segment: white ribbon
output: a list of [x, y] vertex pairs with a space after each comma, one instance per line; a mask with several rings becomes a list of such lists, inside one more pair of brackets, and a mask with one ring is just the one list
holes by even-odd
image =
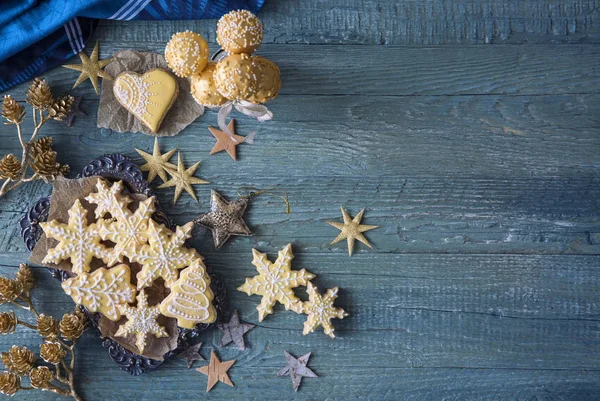
[[[218, 113], [218, 124], [220, 129], [232, 137], [234, 135], [229, 129], [226, 122], [227, 117], [229, 116], [233, 108], [245, 115], [256, 118], [260, 122], [271, 120], [273, 117], [273, 113], [265, 106], [260, 104], [256, 104], [244, 100], [240, 101], [229, 101], [222, 106]], [[244, 141], [249, 143], [253, 143], [253, 134], [250, 138]]]

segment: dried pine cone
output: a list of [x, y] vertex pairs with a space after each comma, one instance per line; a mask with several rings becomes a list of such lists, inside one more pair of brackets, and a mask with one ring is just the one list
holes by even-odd
[[54, 342], [47, 342], [49, 343], [44, 343], [40, 345], [40, 355], [44, 361], [53, 364], [58, 364], [66, 356], [66, 352], [62, 346], [58, 343]]
[[0, 376], [0, 393], [5, 395], [12, 396], [20, 389], [21, 382], [20, 377], [15, 374], [7, 372], [3, 372]]
[[30, 104], [37, 109], [44, 110], [51, 106], [54, 100], [51, 90], [45, 79], [39, 78], [39, 77], [34, 79], [30, 86], [26, 96], [26, 101]]
[[48, 151], [35, 156], [30, 163], [31, 168], [37, 173], [42, 176], [50, 179], [57, 175], [59, 170], [60, 164], [56, 160], [56, 152], [52, 151]]
[[58, 336], [59, 332], [59, 322], [51, 316], [46, 316], [41, 313], [37, 319], [37, 323], [38, 331], [41, 336], [46, 339], [54, 339]]
[[28, 373], [33, 367], [36, 357], [34, 353], [26, 347], [19, 347], [15, 345], [7, 353], [2, 352], [1, 358], [5, 366], [8, 370], [12, 372], [20, 375], [24, 375]]
[[31, 155], [35, 157], [49, 151], [53, 151], [52, 145], [53, 141], [51, 135], [46, 137], [40, 138], [30, 143]]
[[22, 287], [21, 283], [15, 280], [8, 279], [4, 277], [0, 277], [0, 304], [3, 304], [12, 301], [20, 295], [22, 291]]
[[25, 113], [24, 108], [21, 104], [16, 101], [9, 95], [5, 95], [3, 99], [2, 106], [2, 117], [6, 119], [8, 124], [20, 124], [23, 120]]
[[6, 154], [0, 161], [0, 178], [7, 179], [15, 180], [19, 179], [22, 171], [21, 164], [19, 160], [12, 154]]
[[58, 121], [62, 121], [70, 113], [71, 109], [74, 99], [74, 97], [70, 95], [62, 96], [54, 101], [48, 110], [49, 116]]
[[85, 328], [85, 319], [81, 318], [75, 314], [64, 314], [60, 322], [60, 332], [64, 339], [69, 340], [73, 340], [79, 338], [83, 332]]
[[18, 320], [14, 312], [10, 311], [12, 312], [6, 313], [0, 313], [0, 332], [4, 335], [13, 333], [17, 325]]
[[54, 374], [48, 367], [44, 366], [34, 368], [30, 373], [29, 376], [31, 386], [35, 388], [41, 389], [45, 389], [51, 387], [50, 383], [54, 378]]
[[20, 283], [23, 291], [27, 293], [31, 291], [35, 285], [35, 282], [32, 271], [27, 264], [22, 263], [19, 267], [16, 277], [16, 281]]

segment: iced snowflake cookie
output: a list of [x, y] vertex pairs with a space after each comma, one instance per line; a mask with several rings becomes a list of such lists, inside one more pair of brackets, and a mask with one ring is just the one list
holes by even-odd
[[171, 288], [171, 292], [168, 297], [164, 299], [160, 306], [161, 313], [166, 316], [176, 318], [178, 326], [183, 328], [192, 329], [199, 323], [213, 323], [216, 319], [216, 311], [212, 304], [213, 294], [210, 288], [210, 279], [200, 258], [198, 258], [188, 267], [182, 270], [180, 277]]
[[64, 260], [69, 259], [72, 265], [72, 271], [78, 275], [90, 271], [90, 264], [94, 258], [101, 259], [104, 263], [108, 263], [111, 255], [111, 251], [101, 243], [101, 239], [98, 233], [98, 226], [96, 223], [88, 224], [87, 211], [82, 205], [77, 199], [68, 212], [69, 216], [68, 223], [66, 224], [61, 223], [56, 220], [39, 223], [48, 238], [58, 239], [59, 243], [53, 248], [49, 250], [42, 263], [57, 263]]
[[134, 72], [127, 71], [120, 74], [116, 77], [113, 86], [113, 92], [119, 103], [154, 133], [158, 131], [163, 120], [176, 99], [178, 92], [178, 87], [177, 82], [173, 76], [165, 70], [159, 69], [153, 69], [141, 75]]
[[305, 335], [315, 331], [317, 327], [322, 326], [326, 335], [335, 338], [334, 332], [334, 328], [330, 320], [334, 318], [342, 319], [349, 315], [341, 308], [336, 308], [332, 305], [337, 297], [338, 291], [337, 287], [330, 289], [323, 295], [319, 294], [317, 287], [310, 282], [307, 284], [307, 292], [310, 299], [302, 304], [302, 312], [308, 315], [306, 322], [304, 324], [303, 334]]
[[123, 263], [110, 269], [102, 268], [96, 270], [92, 273], [84, 273], [64, 281], [62, 287], [67, 295], [71, 296], [74, 302], [85, 307], [92, 312], [99, 312], [112, 321], [116, 321], [122, 316], [118, 306], [125, 305], [134, 301], [136, 294], [136, 289], [130, 282], [130, 270], [128, 266]]
[[303, 269], [297, 271], [291, 270], [291, 261], [294, 256], [291, 250], [291, 244], [288, 244], [283, 250], [279, 251], [277, 260], [273, 263], [268, 260], [266, 255], [253, 249], [253, 259], [252, 263], [260, 274], [251, 278], [246, 278], [245, 283], [237, 289], [250, 295], [254, 294], [263, 296], [261, 302], [257, 308], [259, 315], [259, 321], [263, 321], [266, 316], [273, 313], [273, 307], [276, 302], [283, 304], [286, 310], [290, 310], [300, 313], [302, 305], [300, 301], [293, 292], [293, 288], [306, 285], [315, 275]]

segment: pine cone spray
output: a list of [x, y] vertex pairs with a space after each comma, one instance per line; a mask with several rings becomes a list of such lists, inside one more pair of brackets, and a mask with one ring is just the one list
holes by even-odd
[[0, 376], [0, 393], [8, 396], [12, 396], [19, 390], [21, 385], [21, 381], [19, 376], [13, 373], [7, 372], [3, 372]]
[[82, 334], [85, 328], [85, 319], [75, 314], [64, 314], [61, 320], [59, 325], [61, 334], [64, 339], [70, 341], [78, 339]]
[[32, 290], [35, 285], [35, 282], [32, 271], [27, 264], [20, 264], [19, 269], [16, 276], [16, 280], [21, 284], [22, 291], [28, 294]]
[[0, 177], [4, 179], [17, 180], [21, 177], [22, 168], [21, 163], [13, 154], [6, 154], [0, 161]]
[[23, 106], [12, 98], [10, 95], [5, 95], [3, 99], [2, 106], [2, 117], [7, 120], [6, 124], [21, 124], [26, 113]]
[[30, 383], [32, 387], [40, 389], [47, 389], [54, 386], [50, 383], [54, 378], [54, 374], [48, 367], [44, 366], [39, 366], [41, 367], [34, 368], [29, 374]]
[[1, 355], [2, 361], [7, 369], [12, 372], [19, 375], [24, 375], [28, 373], [33, 367], [35, 362], [36, 357], [34, 353], [26, 347], [19, 347], [14, 344], [7, 354], [5, 351]]
[[48, 340], [52, 340], [57, 338], [59, 333], [59, 323], [56, 319], [51, 316], [45, 316], [44, 314], [40, 314], [37, 319], [37, 326], [38, 332], [44, 339]]
[[0, 313], [0, 332], [4, 335], [13, 333], [18, 323], [18, 319], [13, 311], [7, 313]]
[[69, 95], [65, 95], [67, 96], [62, 96], [54, 101], [50, 106], [48, 110], [49, 116], [55, 120], [60, 121], [67, 117], [71, 110], [74, 101], [74, 97]]
[[57, 364], [61, 362], [65, 358], [67, 353], [65, 349], [59, 343], [53, 342], [48, 342], [40, 345], [40, 355], [43, 360], [51, 364]]
[[49, 108], [52, 104], [54, 100], [51, 90], [46, 80], [38, 77], [34, 79], [27, 92], [26, 99], [27, 103], [31, 104], [35, 109], [41, 110], [45, 110]]
[[0, 304], [8, 303], [16, 299], [20, 295], [22, 291], [22, 287], [20, 283], [15, 280], [11, 280], [4, 277], [0, 277]]

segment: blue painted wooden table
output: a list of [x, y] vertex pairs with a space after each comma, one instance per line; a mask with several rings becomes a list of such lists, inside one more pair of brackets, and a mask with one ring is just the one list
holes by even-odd
[[[290, 241], [296, 254], [295, 267], [315, 272], [319, 288], [341, 287], [339, 303], [351, 316], [336, 323], [335, 341], [320, 333], [302, 336], [303, 317], [279, 308], [247, 335], [248, 350], [218, 349], [221, 359], [238, 361], [230, 371], [235, 387], [220, 385], [205, 395], [206, 377], [186, 368], [182, 360], [168, 361], [159, 371], [136, 378], [123, 373], [110, 361], [99, 340], [88, 334], [82, 341], [77, 362], [78, 388], [86, 400], [218, 400], [358, 400], [452, 399], [457, 400], [596, 400], [600, 398], [600, 8], [598, 0], [482, 1], [271, 0], [260, 14], [266, 28], [265, 43], [258, 52], [280, 64], [284, 85], [280, 96], [270, 104], [276, 119], [262, 124], [240, 117], [239, 133], [257, 130], [256, 144], [239, 146], [238, 163], [223, 154], [208, 156], [214, 141], [206, 126], [216, 124], [216, 112], [209, 111], [177, 137], [160, 139], [163, 150], [178, 146], [187, 164], [202, 160], [198, 175], [212, 184], [198, 187], [199, 205], [185, 194], [177, 205], [171, 205], [172, 191], [159, 189], [158, 196], [176, 223], [185, 223], [207, 208], [210, 187], [232, 197], [241, 185], [281, 186], [289, 192], [293, 213], [286, 215], [282, 202], [267, 197], [254, 199], [246, 218], [256, 235], [236, 238], [215, 252], [209, 233], [198, 231], [192, 243], [225, 280], [232, 303], [247, 321], [257, 323], [257, 298], [234, 290], [253, 272], [251, 248], [273, 255]], [[132, 148], [151, 149], [153, 138], [139, 134], [121, 134], [95, 128], [98, 99], [88, 82], [72, 92], [85, 98], [82, 106], [88, 117], [78, 119], [72, 128], [53, 123], [46, 133], [52, 133], [61, 159], [77, 171], [94, 155], [119, 151], [140, 160]], [[215, 50], [215, 21], [176, 21], [172, 22], [103, 22], [97, 32], [102, 58], [126, 48], [161, 52], [173, 32], [189, 29], [203, 34]], [[0, 274], [11, 274], [28, 256], [19, 236], [18, 221], [34, 200], [49, 193], [50, 186], [35, 182], [0, 200]], [[382, 226], [367, 234], [375, 249], [358, 244], [355, 256], [349, 258], [344, 244], [328, 245], [339, 232], [324, 221], [340, 219], [340, 203], [353, 214], [366, 207], [364, 223]], [[43, 312], [62, 315], [73, 303], [42, 268], [35, 269], [40, 286], [33, 296]], [[312, 350], [310, 366], [320, 377], [304, 380], [299, 393], [293, 393], [290, 379], [275, 376], [285, 362], [283, 350], [299, 355]], [[40, 338], [21, 328], [13, 335], [0, 338], [2, 351], [15, 343], [37, 348]], [[45, 75], [55, 89], [68, 92], [78, 74], [60, 68]], [[19, 144], [11, 126], [0, 127], [2, 153], [19, 151]], [[220, 339], [220, 332], [206, 333], [201, 353], [207, 358]], [[35, 391], [16, 395], [19, 400], [52, 400], [54, 395]], [[26, 84], [10, 91], [17, 99], [24, 99]]]

